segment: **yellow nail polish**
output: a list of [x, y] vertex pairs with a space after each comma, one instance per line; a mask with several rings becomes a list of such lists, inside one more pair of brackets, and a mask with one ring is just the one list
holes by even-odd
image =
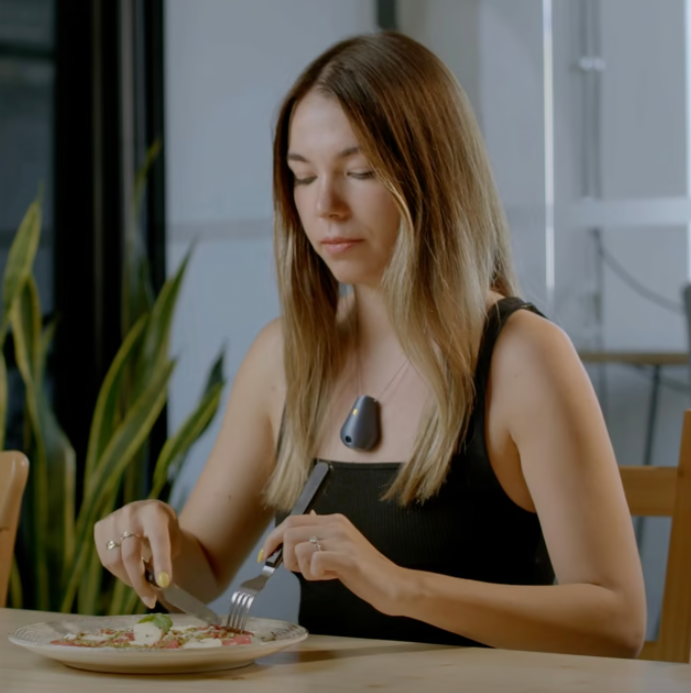
[[160, 572], [157, 577], [156, 581], [159, 587], [164, 588], [168, 587], [170, 584], [170, 577], [167, 572]]
[[257, 563], [259, 563], [263, 562], [264, 558], [264, 552], [263, 547], [261, 550], [260, 548], [257, 558]]

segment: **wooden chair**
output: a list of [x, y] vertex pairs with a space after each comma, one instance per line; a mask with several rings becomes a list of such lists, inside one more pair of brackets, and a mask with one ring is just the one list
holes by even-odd
[[646, 642], [639, 658], [643, 659], [687, 663], [691, 660], [691, 409], [684, 412], [678, 467], [620, 467], [625, 493], [632, 516], [672, 517], [671, 530], [658, 640]]
[[0, 607], [4, 607], [6, 602], [19, 516], [23, 495], [28, 475], [29, 463], [25, 455], [20, 452], [12, 451], [0, 452]]

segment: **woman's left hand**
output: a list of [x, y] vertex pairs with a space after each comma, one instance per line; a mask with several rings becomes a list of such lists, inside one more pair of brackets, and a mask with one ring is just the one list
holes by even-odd
[[353, 525], [345, 516], [339, 514], [323, 515], [312, 514], [290, 516], [271, 532], [264, 543], [262, 558], [269, 556], [283, 543], [283, 562], [288, 570], [301, 573], [307, 581], [338, 579], [355, 594], [383, 613], [393, 615], [400, 609], [400, 601], [404, 592], [407, 571], [393, 563], [379, 552]]

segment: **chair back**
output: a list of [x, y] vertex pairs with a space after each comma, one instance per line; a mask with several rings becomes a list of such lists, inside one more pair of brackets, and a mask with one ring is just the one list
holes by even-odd
[[660, 622], [657, 640], [646, 642], [640, 657], [653, 660], [688, 663], [691, 659], [691, 409], [684, 412], [678, 467], [621, 466], [620, 470], [627, 501], [632, 515], [646, 517], [671, 517], [671, 531]]
[[12, 565], [14, 549], [21, 505], [29, 469], [29, 462], [23, 453], [15, 451], [2, 451], [0, 455], [0, 607], [4, 607], [7, 599], [7, 593]]

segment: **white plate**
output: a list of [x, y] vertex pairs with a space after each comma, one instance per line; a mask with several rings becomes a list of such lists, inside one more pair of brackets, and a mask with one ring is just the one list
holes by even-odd
[[[303, 627], [283, 621], [250, 618], [246, 629], [266, 641], [255, 644], [227, 646], [205, 649], [144, 650], [124, 648], [95, 648], [52, 645], [51, 641], [63, 638], [66, 634], [87, 631], [92, 632], [104, 628], [123, 629], [132, 627], [141, 616], [93, 617], [66, 615], [64, 619], [30, 625], [19, 628], [9, 636], [11, 642], [72, 667], [93, 671], [113, 673], [162, 674], [225, 670], [245, 666], [258, 659], [300, 642], [309, 635]], [[171, 616], [175, 627], [203, 624], [196, 618], [175, 614]]]

